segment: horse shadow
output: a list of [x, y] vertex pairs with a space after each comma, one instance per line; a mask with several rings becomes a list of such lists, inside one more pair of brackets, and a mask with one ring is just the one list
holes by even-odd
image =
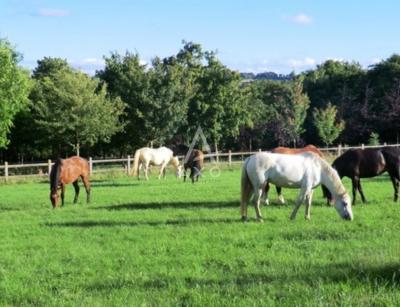
[[84, 228], [107, 227], [122, 227], [120, 226], [130, 227], [153, 226], [153, 227], [166, 226], [185, 226], [199, 224], [197, 225], [206, 224], [216, 224], [220, 223], [227, 224], [231, 224], [242, 223], [239, 218], [206, 218], [190, 219], [184, 218], [170, 219], [163, 221], [97, 221], [89, 220], [81, 221], [59, 222], [49, 222], [42, 224], [47, 227], [78, 228]]
[[21, 211], [21, 209], [15, 208], [5, 207], [1, 207], [0, 205], [0, 212], [2, 211], [6, 212], [13, 211]]
[[107, 210], [111, 211], [118, 210], [150, 210], [172, 208], [184, 209], [197, 208], [206, 208], [210, 209], [215, 208], [238, 208], [239, 206], [238, 201], [224, 201], [216, 202], [218, 201], [210, 202], [194, 202], [196, 201], [188, 202], [184, 202], [177, 201], [173, 202], [164, 203], [156, 202], [149, 202], [143, 203], [137, 202], [126, 203], [108, 206], [94, 207], [90, 209], [99, 210]]
[[125, 182], [119, 183], [121, 182], [100, 181], [96, 181], [98, 182], [92, 182], [91, 185], [92, 188], [103, 187], [131, 187], [139, 185], [139, 183], [137, 182]]

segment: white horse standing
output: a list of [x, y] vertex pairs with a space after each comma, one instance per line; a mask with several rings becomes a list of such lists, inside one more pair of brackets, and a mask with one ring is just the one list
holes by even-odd
[[301, 204], [306, 200], [305, 218], [310, 220], [310, 211], [313, 189], [320, 184], [325, 185], [327, 189], [331, 192], [335, 201], [335, 207], [340, 216], [344, 219], [349, 220], [353, 220], [353, 215], [351, 205], [351, 200], [344, 187], [337, 173], [326, 161], [311, 153], [306, 153], [295, 155], [281, 154], [262, 152], [254, 155], [246, 159], [242, 170], [241, 187], [241, 210], [242, 220], [247, 220], [247, 205], [250, 199], [252, 193], [254, 193], [253, 199], [258, 220], [262, 220], [262, 216], [260, 210], [260, 204], [261, 200], [264, 196], [265, 187], [268, 181], [280, 187], [295, 188], [301, 188], [296, 201], [295, 206], [290, 218], [294, 219]]
[[178, 158], [173, 156], [173, 151], [166, 147], [155, 148], [144, 147], [139, 149], [135, 151], [133, 170], [133, 175], [137, 175], [139, 180], [139, 175], [141, 166], [144, 166], [145, 179], [148, 180], [148, 170], [150, 165], [160, 166], [160, 170], [158, 178], [160, 180], [161, 176], [165, 177], [165, 170], [166, 166], [170, 163], [174, 166], [176, 172], [176, 176], [181, 177], [182, 167], [179, 162]]

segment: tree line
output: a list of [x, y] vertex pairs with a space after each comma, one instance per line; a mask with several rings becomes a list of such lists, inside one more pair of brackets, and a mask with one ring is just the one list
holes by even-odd
[[208, 142], [218, 149], [245, 150], [257, 148], [271, 148], [279, 145], [288, 146], [299, 146], [310, 143], [322, 146], [341, 143], [354, 144], [373, 142], [397, 142], [400, 111], [400, 56], [394, 55], [365, 70], [359, 63], [328, 60], [311, 70], [279, 80], [244, 80], [243, 75], [224, 66], [213, 51], [204, 51], [200, 44], [185, 41], [177, 54], [164, 58], [156, 57], [149, 63], [144, 64], [137, 53], [128, 52], [121, 54], [115, 52], [105, 57], [105, 67], [91, 76], [72, 68], [65, 59], [46, 57], [38, 61], [32, 73], [17, 66], [22, 57], [7, 40], [1, 39], [0, 44], [0, 150], [1, 160], [16, 161], [39, 160], [78, 153], [84, 156], [119, 156], [133, 153], [138, 147], [180, 144], [189, 144], [198, 126], [202, 127]]

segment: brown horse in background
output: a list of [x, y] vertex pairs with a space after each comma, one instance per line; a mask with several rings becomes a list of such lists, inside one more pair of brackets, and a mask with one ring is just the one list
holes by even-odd
[[86, 190], [87, 196], [87, 203], [91, 202], [90, 201], [90, 193], [89, 170], [89, 165], [86, 159], [76, 156], [66, 159], [58, 159], [52, 167], [50, 174], [50, 199], [54, 209], [57, 205], [59, 197], [58, 194], [58, 188], [62, 189], [61, 190], [61, 196], [62, 206], [64, 205], [65, 185], [72, 182], [75, 190], [75, 194], [74, 203], [76, 203], [78, 199], [79, 193], [79, 187], [78, 183], [79, 177], [81, 177]]
[[193, 184], [196, 179], [197, 182], [199, 178], [204, 165], [204, 156], [203, 152], [197, 149], [193, 149], [192, 151], [188, 151], [188, 154], [186, 154], [184, 162], [184, 181], [186, 181], [186, 171], [189, 167], [191, 171], [190, 176], [191, 179]]
[[305, 152], [311, 152], [316, 154], [320, 157], [323, 158], [323, 154], [322, 153], [318, 148], [313, 145], [308, 145], [302, 148], [293, 148], [281, 147], [277, 147], [271, 150], [272, 153], [291, 154], [299, 154]]
[[[308, 145], [302, 148], [295, 148], [281, 147], [277, 147], [271, 150], [272, 153], [289, 154], [293, 155], [296, 154], [300, 154], [306, 152], [310, 152], [315, 154], [322, 158], [323, 158], [323, 154], [322, 153], [318, 148], [313, 145]], [[282, 192], [282, 188], [278, 186], [276, 186], [276, 190], [278, 195], [278, 198], [282, 204], [284, 203], [284, 199], [281, 192]], [[268, 197], [267, 197], [269, 189], [269, 185], [267, 182], [265, 190], [266, 200], [266, 204], [268, 204]], [[324, 197], [325, 195], [325, 190], [323, 189]]]

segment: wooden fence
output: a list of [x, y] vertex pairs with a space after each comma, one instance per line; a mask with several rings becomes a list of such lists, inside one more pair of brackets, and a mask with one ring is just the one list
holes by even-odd
[[[4, 181], [8, 181], [9, 177], [34, 176], [47, 176], [50, 172], [53, 162], [49, 159], [46, 163], [16, 164], [12, 165], [7, 162], [0, 166], [0, 174], [2, 173]], [[110, 159], [93, 159], [89, 157], [90, 174], [108, 171], [110, 171], [110, 167], [106, 168], [98, 167], [94, 169], [94, 165], [108, 164], [108, 165], [112, 164], [117, 165], [117, 170], [124, 171], [129, 174], [131, 173], [131, 168], [133, 160], [129, 154], [126, 158]], [[258, 151], [244, 152], [233, 152], [229, 151], [225, 153], [221, 152], [216, 152], [205, 155], [205, 158], [215, 163], [225, 163], [230, 167], [236, 163], [241, 163], [247, 157], [262, 150], [260, 148]], [[364, 143], [360, 146], [340, 146], [336, 147], [320, 148], [320, 150], [326, 153], [330, 153], [335, 156], [340, 156], [345, 150], [358, 148], [362, 149], [367, 148], [378, 148], [383, 146], [396, 147], [400, 147], [400, 144], [392, 144], [388, 145], [386, 144], [373, 146], [364, 146]], [[11, 170], [15, 170], [14, 173], [19, 169], [31, 170], [30, 174], [17, 175], [19, 174], [12, 174]], [[182, 159], [183, 155], [178, 157]]]

